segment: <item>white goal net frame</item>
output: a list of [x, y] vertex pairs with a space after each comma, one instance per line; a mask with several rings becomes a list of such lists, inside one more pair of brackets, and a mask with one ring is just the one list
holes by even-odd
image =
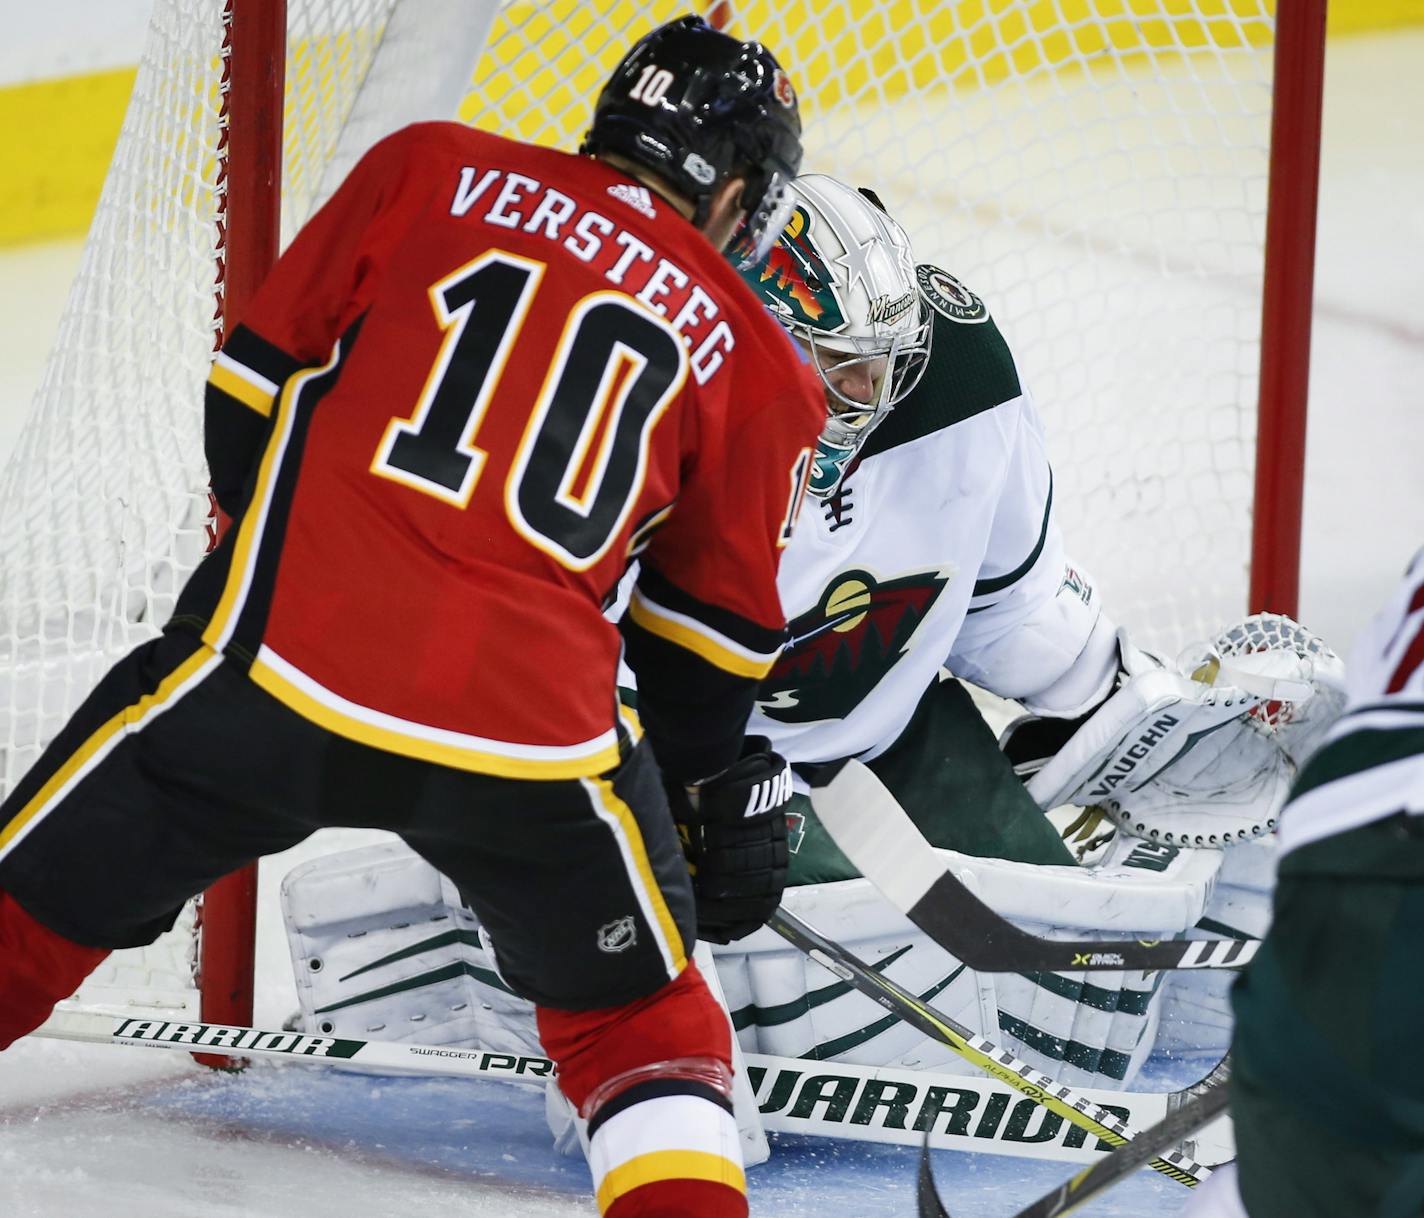
[[[763, 39], [788, 68], [802, 98], [807, 168], [873, 187], [910, 232], [919, 260], [943, 266], [984, 298], [1014, 351], [1048, 426], [1057, 506], [1072, 554], [1097, 577], [1110, 612], [1145, 641], [1171, 645], [1210, 635], [1251, 608], [1295, 612], [1325, 0], [810, 0], [803, 4], [586, 0], [157, 0], [130, 108], [34, 410], [0, 479], [0, 796], [9, 792], [109, 664], [162, 627], [177, 591], [215, 536], [202, 449], [202, 385], [216, 345], [282, 246], [362, 151], [384, 133], [417, 118], [450, 117], [572, 150], [606, 72], [637, 35], [694, 7], [737, 36]], [[189, 927], [161, 953], [118, 953], [85, 1000], [159, 1007], [200, 991], [205, 1020], [251, 1022], [255, 881], [247, 872], [226, 880], [202, 900], [200, 958]]]

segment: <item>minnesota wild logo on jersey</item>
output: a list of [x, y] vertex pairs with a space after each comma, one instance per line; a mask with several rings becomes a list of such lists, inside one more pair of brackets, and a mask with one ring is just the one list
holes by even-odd
[[937, 569], [880, 581], [863, 569], [837, 573], [814, 608], [789, 623], [789, 642], [759, 689], [758, 710], [779, 722], [804, 723], [847, 717], [908, 650], [910, 640], [948, 581]]
[[917, 280], [923, 296], [934, 309], [949, 320], [968, 323], [978, 323], [988, 319], [988, 311], [982, 300], [953, 275], [932, 264], [919, 264], [916, 269]]

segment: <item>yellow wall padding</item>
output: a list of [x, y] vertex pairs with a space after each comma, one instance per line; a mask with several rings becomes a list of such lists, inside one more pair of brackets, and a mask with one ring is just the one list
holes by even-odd
[[1370, 32], [1411, 25], [1424, 25], [1424, 0], [1331, 0], [1327, 13], [1327, 31], [1330, 36]]
[[112, 154], [136, 73], [134, 67], [0, 87], [0, 245], [68, 236], [83, 232], [89, 224]]
[[[1258, 0], [881, 0], [731, 0], [732, 33], [766, 38], [790, 69], [808, 113], [867, 91], [886, 100], [946, 82], [965, 88], [1034, 70], [1088, 70], [1101, 61], [1173, 53], [1173, 47], [1256, 45], [1267, 36]], [[691, 0], [515, 0], [501, 8], [459, 118], [523, 138], [572, 149], [588, 122], [593, 96], [629, 42], [650, 25], [702, 6]], [[136, 73], [130, 68], [0, 87], [0, 244], [77, 235], [88, 226]], [[1424, 0], [1333, 0], [1328, 11], [1330, 34], [1350, 34], [1424, 23]]]

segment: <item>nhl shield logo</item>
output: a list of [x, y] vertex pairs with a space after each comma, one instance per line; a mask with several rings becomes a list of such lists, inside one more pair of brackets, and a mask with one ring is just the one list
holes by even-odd
[[598, 949], [611, 954], [619, 953], [628, 949], [636, 943], [636, 924], [633, 915], [626, 915], [602, 926], [597, 933]]

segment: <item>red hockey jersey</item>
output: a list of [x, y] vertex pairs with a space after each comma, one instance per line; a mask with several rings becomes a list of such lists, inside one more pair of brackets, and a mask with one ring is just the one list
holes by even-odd
[[252, 678], [299, 713], [345, 736], [440, 763], [511, 777], [566, 778], [601, 772], [618, 763], [618, 727], [614, 695], [619, 633], [601, 613], [635, 551], [657, 572], [659, 595], [633, 597], [638, 625], [722, 671], [754, 681], [766, 672], [780, 647], [785, 623], [774, 580], [825, 408], [820, 383], [781, 329], [715, 249], [660, 197], [602, 163], [442, 123], [410, 126], [376, 145], [282, 256], [213, 366], [208, 393], [209, 453], [217, 496], [236, 521], [221, 552], [204, 639], [248, 664]]

